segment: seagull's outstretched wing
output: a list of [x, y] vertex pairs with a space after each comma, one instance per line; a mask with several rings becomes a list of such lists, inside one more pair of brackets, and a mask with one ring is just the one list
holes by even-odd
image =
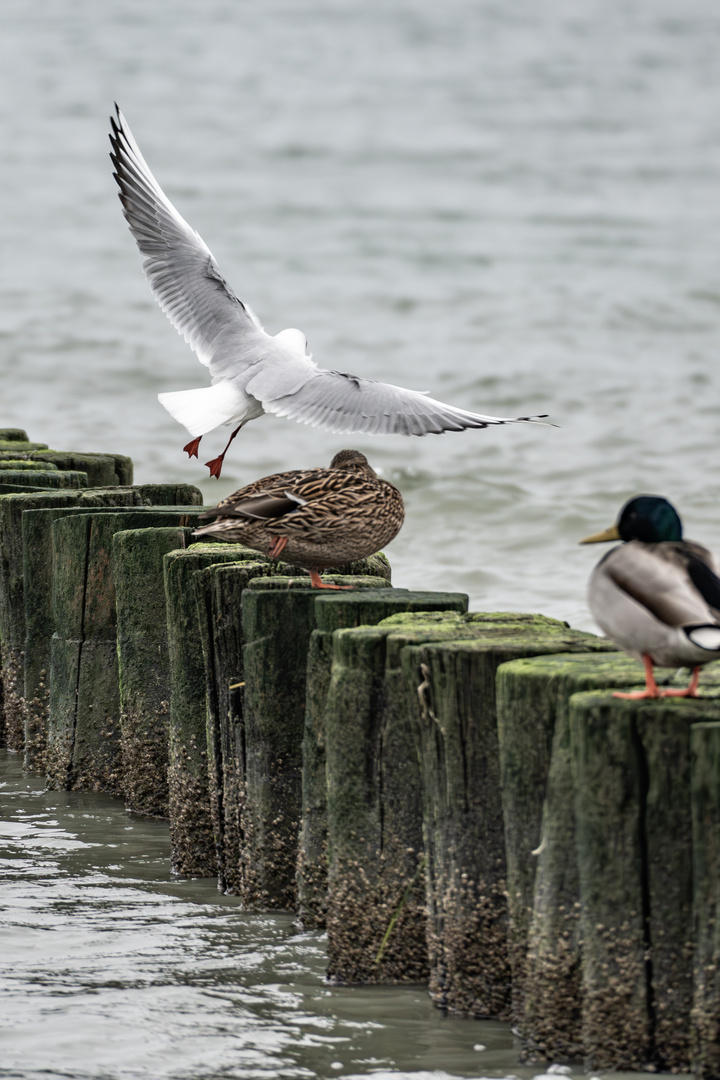
[[[504, 418], [477, 414], [444, 404], [423, 393], [330, 370], [320, 369], [305, 353], [299, 331], [284, 331], [275, 337], [267, 334], [250, 308], [239, 299], [225, 281], [208, 247], [168, 200], [145, 161], [117, 104], [115, 118], [111, 118], [112, 159], [125, 218], [142, 254], [146, 256], [143, 267], [153, 293], [170, 320], [209, 370], [222, 402], [205, 417], [211, 390], [180, 391], [159, 396], [164, 406], [193, 434], [199, 435], [221, 423], [251, 419], [262, 410], [341, 433], [422, 435], [542, 419], [538, 417]], [[250, 407], [245, 393], [255, 400]]]
[[[538, 420], [538, 417], [504, 418], [477, 414], [442, 403], [420, 392], [335, 371], [319, 369], [306, 358], [291, 358], [281, 375], [270, 366], [259, 368], [246, 383], [246, 390], [261, 402], [265, 411], [314, 426], [320, 426], [336, 433], [395, 434], [423, 436], [428, 434], [484, 427], [491, 425]], [[288, 393], [292, 369], [297, 372], [296, 387]]]
[[279, 347], [265, 332], [251, 309], [240, 301], [225, 281], [212, 254], [198, 233], [190, 227], [167, 198], [148, 167], [120, 109], [115, 105], [117, 118], [111, 117], [112, 159], [124, 214], [131, 232], [145, 258], [143, 268], [153, 293], [166, 315], [214, 376], [223, 376], [231, 355], [233, 359], [233, 374], [238, 374], [246, 364], [257, 361], [268, 348]]

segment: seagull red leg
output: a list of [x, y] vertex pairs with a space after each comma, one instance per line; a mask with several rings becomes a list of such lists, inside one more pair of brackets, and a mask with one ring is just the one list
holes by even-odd
[[198, 450], [202, 435], [188, 442], [183, 448], [183, 451], [188, 453], [189, 458], [198, 457]]
[[646, 682], [645, 690], [641, 691], [624, 693], [625, 692], [614, 692], [612, 697], [628, 700], [658, 699], [661, 695], [654, 677], [653, 667], [653, 663], [649, 655], [643, 654], [643, 662], [645, 670]]
[[240, 424], [232, 433], [224, 450], [219, 456], [204, 464], [210, 469], [210, 475], [219, 478], [220, 476], [224, 458], [233, 440], [244, 425]]

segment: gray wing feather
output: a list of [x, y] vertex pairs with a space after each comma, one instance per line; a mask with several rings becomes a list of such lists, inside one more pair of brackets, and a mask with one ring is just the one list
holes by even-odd
[[626, 592], [648, 609], [667, 626], [677, 628], [687, 624], [712, 622], [715, 614], [690, 580], [685, 562], [673, 545], [665, 543], [653, 545], [632, 541], [608, 554], [607, 569], [610, 577]]
[[293, 366], [297, 374], [297, 385], [292, 391], [286, 388], [274, 371], [259, 371], [247, 382], [247, 391], [260, 400], [265, 411], [340, 433], [424, 435], [534, 419], [529, 417], [505, 418], [475, 414], [440, 402], [421, 392], [334, 371], [320, 369], [308, 361], [305, 366], [304, 380], [301, 376], [302, 360]]
[[146, 256], [143, 268], [154, 295], [170, 320], [214, 376], [222, 375], [231, 360], [234, 375], [259, 357], [263, 344], [271, 340], [249, 307], [242, 303], [225, 281], [209, 249], [197, 232], [190, 227], [166, 197], [149, 168], [120, 110], [116, 105], [117, 119], [111, 118], [114, 173], [128, 226], [142, 254]]

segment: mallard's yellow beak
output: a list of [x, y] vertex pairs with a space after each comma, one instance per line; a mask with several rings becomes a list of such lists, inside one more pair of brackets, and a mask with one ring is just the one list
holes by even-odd
[[621, 539], [617, 525], [614, 525], [601, 532], [587, 537], [578, 542], [583, 544], [590, 543], [613, 541]]

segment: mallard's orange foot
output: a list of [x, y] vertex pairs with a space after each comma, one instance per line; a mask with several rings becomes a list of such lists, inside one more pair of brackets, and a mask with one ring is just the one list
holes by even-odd
[[199, 446], [202, 436], [200, 436], [192, 440], [183, 447], [183, 450], [188, 453], [189, 458], [198, 457], [198, 452]]
[[271, 558], [278, 558], [287, 545], [289, 537], [281, 536], [273, 539], [268, 549], [268, 553]]
[[700, 695], [697, 694], [700, 672], [699, 666], [692, 669], [692, 673], [689, 685], [686, 689], [682, 690], [669, 689], [661, 692], [663, 697], [697, 698]]
[[645, 672], [646, 682], [644, 691], [626, 692], [614, 692], [612, 696], [619, 699], [632, 700], [658, 699], [661, 695], [654, 676], [654, 666], [651, 657], [647, 654], [642, 654], [642, 660]]

